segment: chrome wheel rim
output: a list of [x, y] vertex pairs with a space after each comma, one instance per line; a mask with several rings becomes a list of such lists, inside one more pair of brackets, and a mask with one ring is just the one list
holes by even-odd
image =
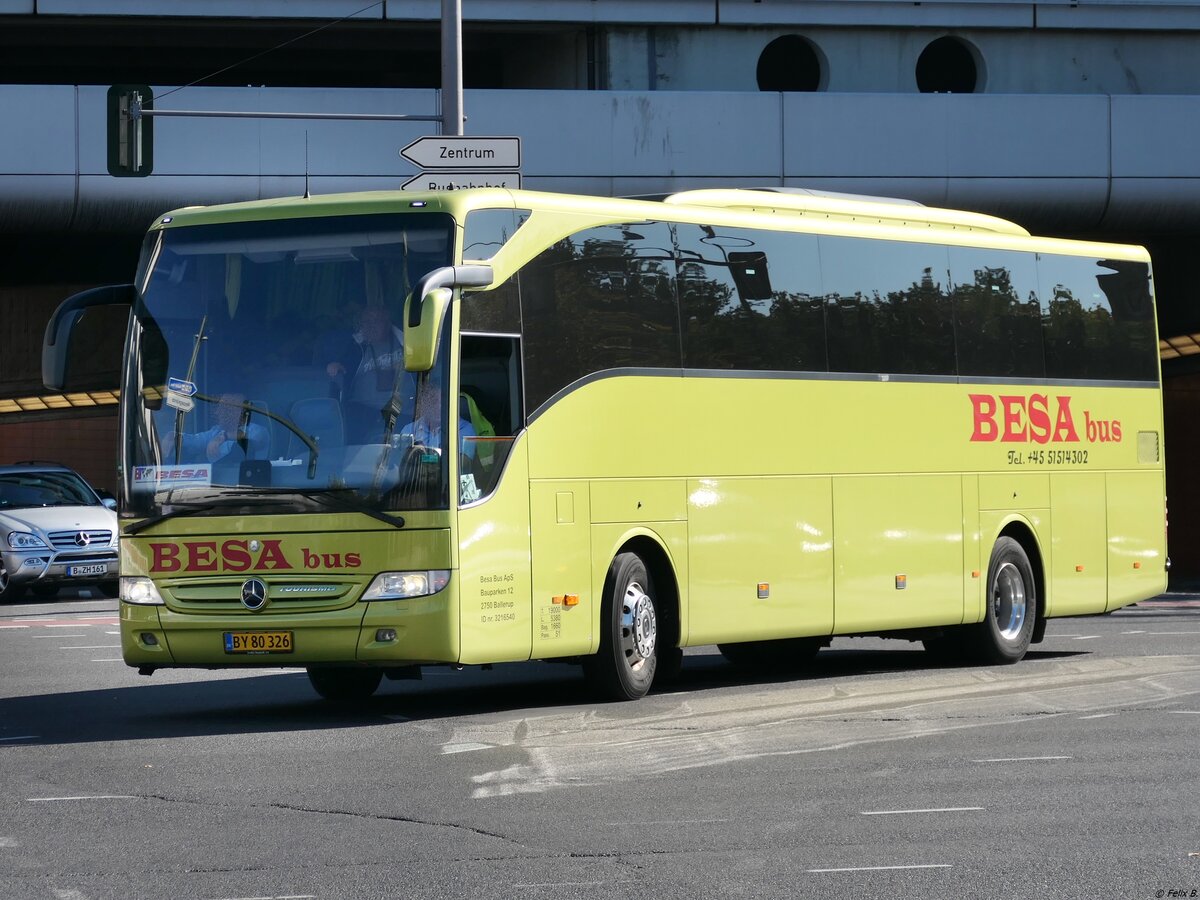
[[1002, 638], [1008, 641], [1015, 641], [1021, 632], [1026, 619], [1028, 602], [1026, 596], [1024, 581], [1018, 568], [1012, 562], [1005, 562], [996, 571], [992, 585], [992, 612], [998, 629]]
[[622, 601], [621, 622], [621, 639], [623, 655], [627, 665], [631, 671], [639, 671], [654, 654], [657, 634], [657, 622], [653, 601], [636, 581], [627, 585]]

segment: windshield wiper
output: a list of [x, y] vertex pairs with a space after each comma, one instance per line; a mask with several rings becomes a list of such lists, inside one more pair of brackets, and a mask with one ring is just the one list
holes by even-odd
[[155, 515], [125, 526], [122, 530], [123, 535], [132, 535], [165, 521], [173, 518], [192, 515], [215, 509], [223, 505], [215, 502], [208, 503], [188, 504], [178, 504], [172, 510]]
[[[344, 494], [322, 493], [302, 491], [292, 491], [310, 500], [338, 510], [350, 512], [357, 512], [398, 528], [404, 528], [406, 523], [403, 517], [385, 513]], [[353, 488], [340, 488], [339, 491], [353, 491]]]
[[251, 414], [257, 414], [281, 424], [304, 443], [309, 452], [309, 460], [307, 472], [307, 478], [311, 480], [315, 478], [319, 448], [317, 442], [300, 428], [294, 421], [287, 417], [253, 405], [250, 401], [243, 399], [240, 403], [234, 404], [220, 398], [196, 392], [193, 397], [201, 401], [232, 406], [241, 410], [238, 432], [240, 436], [238, 442], [243, 452], [246, 453], [248, 440], [248, 428]]
[[219, 509], [240, 508], [250, 505], [246, 501], [267, 500], [285, 501], [289, 498], [302, 497], [312, 502], [341, 511], [360, 513], [397, 528], [406, 527], [403, 517], [390, 515], [347, 497], [288, 488], [277, 491], [269, 490], [241, 491], [204, 502], [196, 503], [179, 503], [171, 510], [157, 514], [124, 527], [123, 534], [132, 535], [165, 521], [178, 517], [194, 515]]

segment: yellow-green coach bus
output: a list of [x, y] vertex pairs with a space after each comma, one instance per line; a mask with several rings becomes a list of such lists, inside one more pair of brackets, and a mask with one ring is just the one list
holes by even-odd
[[100, 304], [130, 304], [121, 397], [120, 618], [124, 661], [146, 675], [164, 667], [303, 667], [323, 697], [357, 699], [420, 666], [552, 659], [580, 662], [601, 697], [633, 700], [679, 668], [683, 647], [715, 644], [735, 664], [785, 666], [803, 661], [834, 636], [871, 634], [921, 640], [933, 655], [993, 664], [1019, 661], [1052, 617], [1103, 613], [1165, 590], [1167, 560], [1159, 361], [1149, 257], [1142, 248], [1040, 238], [1003, 219], [894, 201], [781, 190], [696, 190], [645, 201], [501, 190], [375, 193], [263, 201], [174, 211], [152, 224], [133, 285], [96, 289], [66, 300], [48, 326], [43, 380], [63, 390], [72, 352], [89, 343], [83, 312]]

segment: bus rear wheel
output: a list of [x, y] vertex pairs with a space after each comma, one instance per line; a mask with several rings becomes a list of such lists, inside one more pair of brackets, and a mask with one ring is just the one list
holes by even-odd
[[365, 700], [374, 694], [382, 679], [383, 671], [377, 668], [321, 667], [308, 667], [307, 672], [312, 687], [324, 699], [336, 702], [351, 702]]
[[987, 607], [983, 621], [968, 628], [964, 648], [970, 658], [985, 664], [1004, 664], [1015, 663], [1024, 657], [1030, 644], [1037, 616], [1036, 584], [1027, 554], [1019, 542], [1009, 537], [1000, 537], [994, 546], [988, 568], [988, 582]]
[[638, 699], [648, 692], [656, 674], [660, 617], [654, 586], [645, 563], [636, 553], [626, 552], [617, 555], [609, 569], [601, 611], [601, 632], [598, 652], [585, 660], [585, 676], [602, 699], [621, 701]]

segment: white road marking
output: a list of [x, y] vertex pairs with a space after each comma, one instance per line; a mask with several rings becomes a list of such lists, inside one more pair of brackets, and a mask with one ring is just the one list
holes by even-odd
[[1060, 760], [1073, 759], [1073, 756], [1061, 755], [1055, 756], [1035, 756], [1027, 757], [1005, 758], [979, 759], [971, 761], [979, 763], [1014, 762], [1027, 761]]
[[951, 868], [952, 864], [920, 864], [915, 865], [876, 866], [814, 869], [805, 870], [810, 873], [832, 873], [891, 870], [932, 869], [944, 869]]
[[42, 797], [32, 798], [26, 798], [28, 802], [54, 802], [73, 801], [96, 800], [133, 799], [139, 799], [132, 795], [82, 795], [80, 796]]
[[1073, 638], [1076, 640], [1083, 640], [1096, 639], [1102, 636], [1099, 635], [1086, 635], [1082, 636], [1077, 636]]
[[95, 659], [89, 660], [92, 662], [112, 662], [116, 661], [120, 662], [124, 662], [123, 657], [119, 657], [115, 658], [105, 658]]
[[12, 625], [0, 625], [0, 629], [26, 629], [30, 627], [29, 625], [19, 624], [14, 624]]
[[1143, 630], [1133, 630], [1129, 631], [1125, 631], [1121, 633], [1126, 635], [1133, 634], [1143, 634], [1147, 633]]
[[0, 836], [0, 848], [13, 848], [19, 846], [18, 842], [13, 838]]
[[1107, 717], [1111, 717], [1117, 715], [1114, 713], [1100, 713], [1098, 714], [1088, 715], [1079, 717], [1080, 720], [1098, 719]]
[[1146, 632], [1150, 636], [1164, 636], [1187, 635], [1200, 635], [1200, 631], [1174, 631], [1172, 632]]
[[966, 811], [982, 811], [986, 808], [980, 807], [959, 807], [957, 808], [939, 808], [917, 809], [894, 810], [872, 811], [863, 811], [859, 814], [866, 815], [887, 815], [917, 813], [936, 813]]
[[119, 631], [106, 631], [105, 633], [106, 635], [119, 636], [121, 632]]
[[80, 891], [75, 889], [52, 889], [55, 897], [59, 900], [89, 900], [88, 896]]
[[118, 645], [101, 645], [79, 646], [63, 646], [58, 648], [59, 650], [96, 649], [115, 649], [120, 647], [119, 643]]
[[66, 628], [87, 627], [91, 627], [90, 623], [76, 622], [75, 623], [65, 624], [45, 624], [44, 627], [49, 628]]
[[34, 635], [32, 639], [60, 640], [66, 638], [83, 637], [86, 635], [80, 634], [70, 634], [54, 633], [56, 634], [44, 635]]
[[1191, 714], [1200, 715], [1200, 710], [1168, 710], [1167, 712], [1171, 714]]
[[221, 898], [221, 900], [315, 900], [315, 895], [279, 895], [277, 896], [243, 897], [239, 898]]
[[453, 754], [480, 750], [491, 749], [494, 745], [482, 743], [463, 743], [459, 744], [451, 744], [443, 745], [441, 749], [441, 754]]

